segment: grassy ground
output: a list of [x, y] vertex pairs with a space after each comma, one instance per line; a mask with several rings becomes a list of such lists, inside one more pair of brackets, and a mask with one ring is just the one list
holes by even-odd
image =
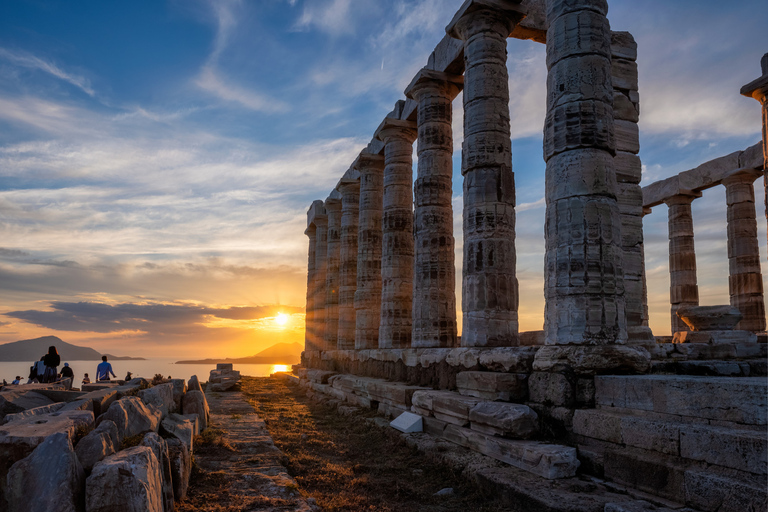
[[[242, 390], [265, 422], [276, 445], [284, 454], [284, 465], [297, 482], [302, 495], [313, 497], [324, 511], [425, 511], [466, 511], [489, 512], [506, 510], [500, 504], [482, 494], [478, 488], [446, 467], [427, 460], [417, 451], [406, 446], [395, 431], [374, 426], [361, 417], [341, 417], [335, 409], [310, 402], [301, 389], [287, 386], [280, 378], [244, 378], [241, 384]], [[454, 488], [454, 495], [434, 496], [436, 492], [445, 488]]]

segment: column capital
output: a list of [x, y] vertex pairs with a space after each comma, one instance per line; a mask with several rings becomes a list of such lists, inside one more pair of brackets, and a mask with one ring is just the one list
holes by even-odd
[[389, 118], [385, 118], [377, 129], [374, 136], [386, 144], [392, 139], [402, 139], [412, 143], [416, 140], [417, 134], [417, 126], [416, 122]]
[[423, 67], [415, 76], [404, 92], [405, 96], [411, 99], [418, 100], [419, 96], [425, 91], [444, 90], [446, 96], [453, 100], [463, 88], [464, 78], [462, 75], [455, 75], [428, 69]]
[[768, 53], [763, 55], [761, 60], [762, 76], [743, 86], [740, 91], [740, 94], [748, 97], [752, 97], [761, 103], [765, 103], [768, 96]]
[[745, 183], [749, 184], [753, 183], [756, 179], [763, 176], [763, 171], [755, 169], [738, 169], [729, 174], [721, 180], [721, 184], [727, 187], [728, 185]]
[[674, 205], [678, 205], [691, 204], [694, 199], [702, 197], [702, 193], [700, 192], [689, 190], [684, 189], [680, 189], [677, 194], [671, 196], [664, 199], [663, 202], [668, 206]]
[[350, 179], [342, 178], [337, 185], [337, 189], [343, 197], [351, 193], [358, 192], [360, 185], [360, 179]]
[[316, 237], [316, 230], [317, 228], [315, 224], [313, 224], [315, 223], [311, 224], [305, 229], [304, 234], [310, 238]]
[[325, 201], [325, 208], [327, 212], [337, 212], [341, 210], [341, 202], [342, 196], [339, 191], [334, 189]]
[[478, 32], [493, 30], [503, 33], [504, 37], [509, 37], [515, 25], [521, 21], [527, 14], [526, 8], [522, 6], [520, 1], [508, 0], [466, 0], [456, 13], [446, 28], [446, 34], [456, 39], [465, 40]]

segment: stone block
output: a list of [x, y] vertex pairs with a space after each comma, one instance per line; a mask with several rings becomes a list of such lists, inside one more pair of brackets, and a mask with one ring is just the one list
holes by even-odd
[[170, 414], [169, 416], [163, 419], [160, 426], [161, 430], [167, 437], [172, 436], [177, 438], [182, 441], [189, 452], [193, 454], [195, 432], [195, 424], [188, 419], [176, 414]]
[[630, 90], [638, 90], [638, 70], [636, 62], [630, 60], [619, 58], [613, 58], [611, 61], [611, 71], [613, 87], [617, 89]]
[[191, 455], [182, 442], [176, 438], [166, 439], [168, 449], [170, 462], [174, 496], [176, 500], [183, 500], [187, 494], [192, 467]]
[[624, 444], [635, 447], [651, 451], [672, 455], [679, 455], [680, 447], [680, 424], [672, 422], [647, 420], [649, 419], [626, 416], [621, 419], [621, 437]]
[[100, 389], [85, 394], [80, 397], [80, 400], [88, 400], [92, 401], [94, 414], [97, 417], [105, 412], [109, 407], [118, 397], [118, 392], [114, 389]]
[[[604, 508], [603, 512], [674, 512], [674, 510], [670, 508], [657, 506], [647, 501], [641, 500], [634, 500], [618, 503], [607, 503]], [[690, 512], [686, 510], [685, 512]]]
[[639, 184], [642, 177], [642, 164], [639, 156], [635, 154], [623, 151], [617, 151], [614, 160], [614, 164], [617, 181], [620, 183], [632, 183]]
[[199, 420], [200, 430], [204, 430], [207, 428], [210, 415], [209, 407], [204, 393], [196, 390], [191, 390], [186, 393], [182, 401], [182, 411], [184, 415], [192, 414], [196, 414]]
[[425, 387], [408, 385], [403, 383], [391, 382], [380, 380], [375, 380], [368, 383], [366, 387], [366, 391], [369, 397], [377, 401], [386, 401], [391, 404], [406, 408], [412, 406], [412, 396], [415, 391], [430, 389]]
[[639, 120], [639, 115], [638, 106], [630, 101], [629, 97], [621, 92], [615, 91], [613, 95], [614, 115], [614, 119], [621, 120], [637, 123]]
[[112, 512], [116, 510], [156, 512], [163, 512], [162, 474], [158, 461], [151, 448], [144, 446], [136, 446], [120, 452], [105, 459], [95, 465], [91, 474], [86, 481], [86, 511], [91, 512]]
[[763, 480], [762, 484], [754, 485], [749, 482], [733, 479], [703, 471], [690, 470], [685, 472], [685, 503], [704, 512], [732, 512], [761, 511], [768, 510], [768, 494]]
[[471, 428], [477, 430], [478, 428], [486, 433], [495, 434], [507, 438], [526, 439], [538, 432], [538, 415], [526, 405], [496, 402], [481, 402], [469, 411], [469, 419], [471, 423]]
[[171, 379], [170, 382], [172, 389], [173, 407], [168, 411], [171, 412], [177, 413], [181, 411], [182, 401], [184, 395], [187, 391], [187, 382], [183, 379]]
[[25, 419], [37, 416], [46, 415], [61, 410], [66, 404], [62, 402], [59, 402], [26, 410], [21, 412], [6, 415], [0, 422], [2, 424]]
[[188, 382], [187, 387], [188, 391], [203, 391], [198, 378], [196, 375], [192, 375], [194, 376], [191, 376]]
[[685, 502], [685, 471], [683, 467], [670, 463], [662, 456], [642, 456], [635, 453], [631, 453], [625, 449], [606, 450], [604, 457], [604, 472], [606, 479], [612, 480], [651, 494], [679, 502]]
[[768, 475], [768, 434], [764, 431], [750, 431], [704, 425], [686, 425], [680, 427], [680, 455], [685, 458], [704, 462], [760, 475]]
[[84, 470], [89, 473], [96, 463], [113, 454], [120, 450], [121, 446], [119, 435], [116, 425], [110, 419], [102, 422], [98, 426], [79, 441], [75, 449], [78, 459]]
[[149, 447], [153, 452], [158, 461], [162, 478], [162, 485], [163, 507], [164, 512], [173, 512], [174, 508], [174, 496], [172, 476], [168, 447], [166, 441], [154, 432], [145, 435], [141, 442], [141, 446]]
[[632, 61], [636, 61], [637, 57], [637, 44], [631, 33], [624, 31], [611, 31], [611, 54], [612, 58], [617, 58]]
[[404, 433], [409, 433], [422, 432], [422, 418], [420, 415], [408, 412], [404, 412], [389, 424], [390, 426]]
[[[486, 370], [500, 372], [506, 372], [529, 373], [537, 350], [539, 346], [533, 346], [529, 347], [502, 347], [483, 349], [480, 353], [478, 359], [479, 364]], [[521, 333], [521, 340], [525, 338], [526, 333]], [[540, 332], [543, 337], [543, 331], [535, 331]]]
[[575, 397], [575, 385], [563, 373], [533, 372], [528, 380], [528, 384], [530, 401], [547, 405], [570, 405], [574, 403]]
[[122, 385], [124, 381], [99, 381], [97, 382], [92, 382], [88, 384], [83, 384], [81, 387], [81, 391], [88, 393], [89, 392], [101, 390], [106, 389], [114, 389]]
[[33, 391], [4, 391], [0, 392], [0, 419], [9, 414], [18, 413], [30, 409], [53, 404], [52, 400], [40, 394]]
[[716, 331], [713, 330], [709, 331], [679, 331], [673, 334], [673, 343], [682, 344], [697, 344], [728, 345], [733, 346], [737, 344], [755, 344], [757, 340], [756, 334], [749, 331], [737, 330], [726, 330]]
[[[562, 60], [576, 55], [597, 54], [610, 59], [610, 29], [606, 18], [599, 13], [583, 10], [585, 11], [565, 13], [556, 17], [547, 14], [549, 25], [547, 44], [547, 68]], [[556, 6], [548, 5], [549, 9]]]
[[578, 409], [574, 411], [572, 427], [575, 434], [612, 443], [619, 444], [622, 442], [621, 428], [621, 416], [600, 411], [594, 410], [580, 410]]
[[217, 365], [216, 369], [219, 370], [228, 370], [232, 371], [233, 369], [233, 363], [217, 363]]
[[148, 431], [157, 431], [161, 420], [161, 414], [160, 410], [149, 407], [138, 397], [126, 397], [112, 403], [106, 413], [102, 414], [97, 420], [99, 424], [106, 420], [110, 420], [114, 422], [117, 427], [120, 440]]
[[306, 378], [314, 382], [317, 382], [323, 384], [328, 384], [329, 378], [337, 374], [337, 372], [327, 371], [316, 369], [301, 369], [305, 377]]
[[448, 423], [433, 417], [425, 416], [420, 414], [422, 417], [423, 431], [431, 435], [442, 437], [445, 430], [448, 425]]
[[408, 410], [403, 408], [383, 402], [379, 402], [378, 408], [377, 409], [378, 413], [382, 415], [387, 418], [395, 418]]
[[173, 393], [173, 383], [164, 383], [139, 391], [139, 395], [138, 395], [145, 404], [157, 408], [161, 413], [161, 418], [165, 418], [174, 406]]
[[616, 119], [614, 123], [616, 146], [616, 151], [628, 152], [634, 154], [638, 154], [640, 149], [639, 142], [639, 131], [638, 124], [635, 122], [624, 120]]
[[613, 156], [605, 151], [594, 149], [586, 149], [578, 152], [567, 152], [554, 156], [548, 160], [547, 167], [548, 185], [546, 195], [549, 202], [577, 196], [586, 196], [592, 194], [597, 194], [615, 197], [617, 186], [614, 169]]
[[516, 401], [525, 399], [528, 393], [527, 382], [527, 374], [519, 373], [505, 373], [474, 371], [460, 372], [456, 375], [456, 386], [459, 393], [463, 395], [490, 400]]
[[534, 359], [533, 366], [533, 371], [562, 371], [571, 370], [579, 374], [592, 375], [611, 369], [617, 371], [632, 373], [644, 373], [650, 368], [650, 355], [647, 350], [639, 346], [617, 345], [567, 346], [550, 346], [540, 347]]

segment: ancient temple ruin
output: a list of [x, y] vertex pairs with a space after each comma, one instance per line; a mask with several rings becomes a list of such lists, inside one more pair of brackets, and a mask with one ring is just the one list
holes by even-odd
[[[426, 431], [547, 479], [567, 479], [580, 472], [621, 486], [629, 495], [709, 511], [765, 510], [768, 442], [766, 438], [766, 324], [753, 183], [765, 171], [764, 141], [641, 189], [637, 45], [630, 33], [610, 30], [607, 0], [466, 0], [447, 27], [445, 35], [364, 148], [327, 197], [310, 205], [306, 234], [309, 238], [305, 349], [301, 382], [313, 391], [395, 416], [406, 410], [422, 415]], [[519, 332], [515, 232], [515, 187], [511, 153], [506, 38], [530, 39], [547, 45], [547, 100], [543, 152], [546, 163], [544, 331]], [[730, 304], [708, 309], [699, 308], [691, 204], [707, 188], [723, 185], [727, 195]], [[670, 305], [674, 337], [655, 337], [649, 328], [644, 263], [643, 216], [664, 202], [669, 208]], [[462, 334], [457, 333], [452, 193], [452, 101], [463, 90], [464, 138], [462, 142], [463, 209]], [[742, 92], [762, 100], [765, 126], [766, 69], [763, 76]], [[516, 433], [513, 418], [536, 418], [536, 432]], [[412, 154], [414, 142], [419, 158], [414, 184]]]

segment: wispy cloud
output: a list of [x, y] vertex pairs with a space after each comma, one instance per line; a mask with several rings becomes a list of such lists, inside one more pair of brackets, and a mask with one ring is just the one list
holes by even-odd
[[15, 51], [4, 48], [0, 48], [0, 58], [8, 61], [16, 65], [39, 70], [49, 74], [69, 83], [80, 89], [90, 96], [94, 96], [95, 92], [91, 86], [90, 81], [86, 78], [77, 74], [65, 71], [54, 63], [26, 52], [17, 50]]
[[[356, 27], [351, 15], [352, 0], [315, 0], [311, 2], [306, 2], [301, 15], [294, 25], [294, 30], [307, 30], [312, 27], [316, 27], [320, 30], [332, 35], [350, 34], [354, 32]], [[355, 3], [364, 3], [359, 0]], [[363, 1], [367, 4], [367, 0]]]

